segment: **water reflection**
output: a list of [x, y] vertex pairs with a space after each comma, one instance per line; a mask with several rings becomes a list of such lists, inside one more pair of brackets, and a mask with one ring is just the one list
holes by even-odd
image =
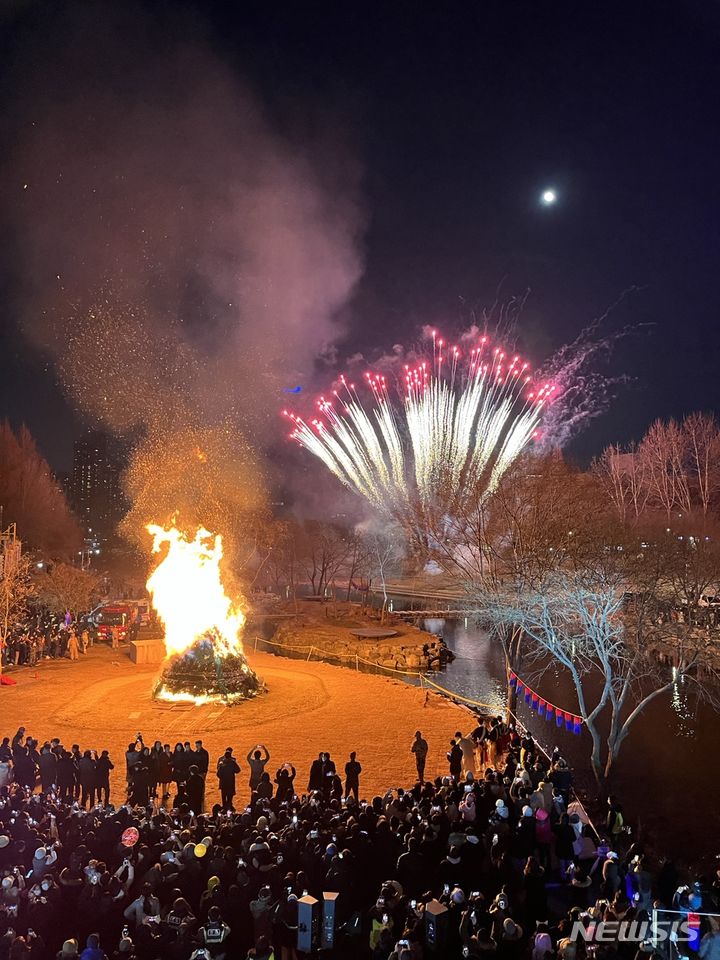
[[504, 671], [502, 653], [497, 643], [492, 641], [488, 634], [470, 623], [465, 617], [464, 620], [427, 619], [422, 622], [423, 629], [443, 637], [455, 656], [455, 660], [446, 668], [445, 678], [452, 689], [463, 695], [490, 705], [498, 713], [503, 711], [506, 703]]
[[685, 676], [677, 677], [677, 670], [673, 666], [673, 684], [671, 696], [671, 706], [678, 719], [676, 727], [676, 735], [685, 738], [694, 738], [696, 733], [695, 726], [695, 717], [690, 707]]
[[[720, 828], [715, 799], [720, 791], [720, 767], [708, 760], [717, 754], [717, 715], [709, 704], [698, 703], [693, 684], [679, 678], [668, 693], [656, 698], [634, 723], [614, 770], [613, 787], [633, 819], [641, 822], [644, 838], [662, 837], [661, 848], [681, 861], [696, 861], [720, 850]], [[457, 658], [447, 666], [441, 684], [470, 698], [498, 705], [498, 712], [502, 712], [505, 702], [505, 669], [501, 646], [471, 619], [426, 620], [423, 628], [442, 636]], [[588, 770], [590, 739], [585, 730], [577, 736], [539, 717], [521, 700], [517, 715], [549, 752], [556, 744], [584, 784], [591, 797], [596, 789]], [[543, 679], [543, 692], [569, 711], [577, 703], [572, 683], [561, 670], [550, 669]], [[682, 814], [692, 809], [691, 818]]]

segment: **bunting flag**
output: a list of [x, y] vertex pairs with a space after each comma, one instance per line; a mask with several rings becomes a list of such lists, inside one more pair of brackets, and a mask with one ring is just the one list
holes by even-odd
[[581, 733], [583, 721], [581, 717], [557, 707], [542, 697], [511, 671], [509, 678], [509, 683], [531, 708], [547, 720], [551, 721], [554, 716], [558, 729], [564, 726], [567, 731], [577, 735]]

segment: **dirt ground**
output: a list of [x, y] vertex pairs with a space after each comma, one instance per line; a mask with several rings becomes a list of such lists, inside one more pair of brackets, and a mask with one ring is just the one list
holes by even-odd
[[149, 697], [159, 667], [133, 665], [124, 650], [114, 651], [99, 645], [78, 661], [46, 661], [36, 668], [21, 668], [10, 673], [17, 686], [0, 686], [0, 734], [12, 736], [21, 724], [41, 742], [58, 735], [66, 747], [78, 742], [81, 748], [108, 749], [114, 764], [111, 799], [115, 804], [125, 799], [124, 752], [138, 730], [150, 746], [156, 738], [173, 746], [178, 741], [202, 739], [210, 753], [209, 804], [217, 798], [217, 782], [212, 775], [218, 756], [231, 745], [243, 771], [238, 779], [239, 801], [248, 798], [246, 755], [260, 741], [271, 752], [270, 775], [287, 759], [297, 768], [297, 791], [306, 789], [310, 764], [320, 750], [328, 750], [342, 773], [350, 750], [355, 750], [362, 765], [361, 795], [370, 797], [393, 786], [409, 786], [415, 779], [414, 759], [409, 750], [415, 729], [421, 729], [430, 746], [425, 776], [448, 772], [445, 756], [455, 729], [474, 726], [467, 712], [442, 697], [396, 681], [325, 664], [292, 660], [261, 653], [248, 653], [251, 666], [266, 682], [269, 693], [232, 707], [158, 704]]

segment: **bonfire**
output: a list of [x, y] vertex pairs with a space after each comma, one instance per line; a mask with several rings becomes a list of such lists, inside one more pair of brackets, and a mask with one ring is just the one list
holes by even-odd
[[147, 528], [153, 539], [153, 553], [163, 555], [146, 583], [153, 606], [164, 626], [166, 659], [153, 693], [157, 700], [202, 704], [211, 702], [234, 703], [253, 697], [265, 690], [264, 684], [251, 669], [244, 655], [241, 636], [246, 622], [243, 598], [231, 600], [226, 591], [221, 571], [222, 537], [199, 527], [192, 540], [173, 524], [167, 528], [150, 523]]

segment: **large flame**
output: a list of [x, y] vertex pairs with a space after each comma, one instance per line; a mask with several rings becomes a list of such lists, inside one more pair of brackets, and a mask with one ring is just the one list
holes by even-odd
[[240, 637], [246, 618], [237, 601], [233, 602], [226, 594], [219, 565], [223, 555], [221, 536], [212, 534], [203, 528], [198, 529], [192, 541], [173, 524], [167, 529], [156, 524], [149, 524], [146, 528], [153, 538], [153, 553], [160, 553], [167, 544], [167, 551], [147, 581], [153, 605], [164, 625], [166, 654], [170, 656], [181, 655], [190, 649], [201, 637], [211, 637], [217, 653], [222, 657], [242, 655], [243, 647]]

